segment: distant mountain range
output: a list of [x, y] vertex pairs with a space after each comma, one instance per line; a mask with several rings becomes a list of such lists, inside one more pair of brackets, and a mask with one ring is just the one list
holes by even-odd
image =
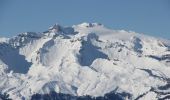
[[118, 30], [112, 30], [107, 28], [103, 25], [98, 23], [83, 23], [78, 25], [74, 25], [71, 27], [66, 27], [56, 24], [48, 29], [47, 31], [39, 33], [31, 32], [22, 33], [12, 38], [0, 38], [0, 92], [9, 94], [11, 99], [18, 100], [27, 100], [31, 99], [31, 96], [37, 94], [49, 94], [52, 90], [57, 93], [68, 94], [71, 96], [83, 96], [88, 95], [92, 97], [101, 97], [108, 93], [120, 94], [125, 93], [130, 95], [130, 98], [125, 95], [120, 98], [129, 99], [153, 100], [169, 98], [170, 96], [170, 40], [161, 39], [130, 31]]

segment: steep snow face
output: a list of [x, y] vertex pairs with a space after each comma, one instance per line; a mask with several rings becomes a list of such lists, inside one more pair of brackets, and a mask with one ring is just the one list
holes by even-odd
[[36, 93], [46, 93], [53, 91], [80, 96], [84, 95], [101, 96], [114, 90], [118, 93], [128, 93], [132, 95], [132, 99], [140, 98], [143, 99], [157, 99], [166, 97], [170, 91], [169, 89], [170, 73], [170, 42], [167, 40], [159, 39], [133, 32], [129, 32], [122, 30], [112, 30], [105, 27], [101, 24], [95, 23], [82, 23], [82, 24], [69, 27], [64, 27], [57, 24], [51, 27], [46, 31], [42, 33], [29, 32], [20, 34], [17, 36], [10, 39], [0, 39], [0, 91], [9, 93], [11, 98], [16, 100], [25, 99], [30, 99], [30, 96]]

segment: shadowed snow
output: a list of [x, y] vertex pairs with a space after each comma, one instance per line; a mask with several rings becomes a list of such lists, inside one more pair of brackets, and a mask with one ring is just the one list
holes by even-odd
[[87, 37], [87, 40], [83, 40], [82, 42], [82, 46], [80, 52], [79, 50], [80, 54], [78, 57], [80, 59], [78, 59], [80, 64], [83, 66], [90, 66], [93, 62], [94, 60], [98, 58], [102, 58], [107, 59], [108, 57], [107, 55], [100, 51], [99, 52], [100, 48], [101, 47], [94, 46], [91, 41], [93, 40], [97, 40], [98, 38], [98, 36], [92, 33], [91, 35], [90, 33]]
[[9, 68], [9, 70], [11, 70], [17, 73], [22, 73], [24, 74], [28, 72], [29, 68], [30, 67], [32, 63], [27, 61], [26, 59], [25, 61], [25, 56], [19, 54], [19, 50], [14, 48], [11, 46], [7, 44], [0, 44], [0, 58]]

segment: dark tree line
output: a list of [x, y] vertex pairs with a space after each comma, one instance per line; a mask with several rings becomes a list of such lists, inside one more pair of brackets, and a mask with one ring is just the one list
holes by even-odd
[[68, 94], [59, 93], [53, 92], [48, 93], [50, 94], [34, 94], [31, 99], [32, 100], [125, 100], [125, 98], [126, 98], [130, 99], [131, 97], [131, 95], [127, 93], [119, 93], [111, 92], [107, 94], [106, 94], [102, 97], [93, 97], [88, 95], [86, 96], [75, 96]]
[[0, 100], [13, 100], [9, 98], [9, 94], [5, 93], [0, 93]]
[[[69, 94], [57, 93], [53, 91], [48, 94], [37, 94], [39, 93], [32, 95], [31, 100], [125, 100], [125, 98], [131, 99], [129, 98], [131, 98], [131, 94], [127, 93], [118, 93], [112, 92], [108, 93], [101, 97], [102, 96], [98, 97], [93, 97], [88, 95], [84, 96], [74, 96]], [[0, 100], [13, 100], [9, 98], [9, 94], [5, 93], [0, 93]]]

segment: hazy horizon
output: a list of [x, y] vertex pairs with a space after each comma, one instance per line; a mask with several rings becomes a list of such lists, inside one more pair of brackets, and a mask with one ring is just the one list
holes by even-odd
[[90, 0], [82, 1], [77, 0], [71, 1], [61, 0], [63, 1], [55, 0], [42, 1], [40, 0], [17, 0], [13, 1], [9, 0], [0, 0], [0, 13], [1, 11], [0, 18], [0, 37], [10, 37], [14, 36], [19, 33], [32, 31], [35, 32], [42, 32], [49, 28], [52, 24], [58, 23], [64, 26], [70, 26], [81, 23], [86, 22], [98, 22], [103, 24], [107, 27], [116, 30], [121, 30], [134, 31], [138, 33], [143, 33], [148, 35], [170, 39], [170, 19], [169, 21], [170, 15], [170, 2], [167, 0], [162, 1], [158, 0], [149, 0], [151, 1], [145, 0], [139, 1], [133, 0], [129, 1], [117, 0], [104, 1], [104, 0], [99, 1], [95, 0], [91, 1]]

